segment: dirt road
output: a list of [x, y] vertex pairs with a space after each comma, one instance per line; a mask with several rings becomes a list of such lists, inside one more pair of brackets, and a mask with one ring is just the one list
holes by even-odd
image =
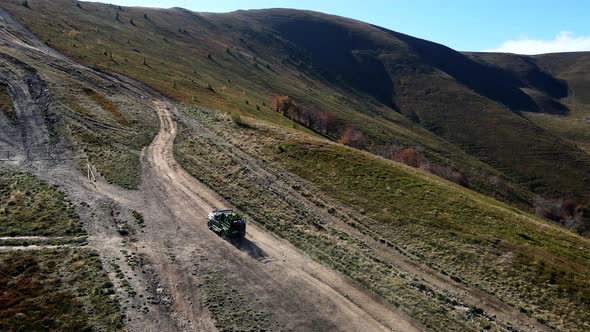
[[[297, 251], [287, 243], [259, 230], [255, 225], [249, 224], [246, 242], [237, 247], [219, 237], [206, 228], [206, 214], [215, 208], [230, 206], [208, 188], [187, 174], [173, 159], [173, 146], [176, 130], [173, 118], [173, 105], [161, 100], [155, 100], [154, 104], [160, 119], [160, 130], [155, 140], [146, 150], [143, 159], [145, 176], [141, 192], [146, 204], [131, 207], [143, 211], [147, 218], [146, 239], [135, 243], [139, 253], [147, 255], [159, 267], [160, 277], [172, 285], [178, 285], [173, 292], [175, 308], [182, 325], [193, 330], [211, 330], [212, 324], [202, 302], [202, 294], [193, 286], [200, 282], [198, 272], [191, 276], [186, 274], [194, 263], [194, 252], [200, 252], [216, 265], [223, 266], [224, 270], [246, 280], [245, 287], [260, 290], [259, 296], [272, 306], [274, 318], [282, 322], [284, 329], [292, 330], [415, 331], [419, 330], [408, 317], [370, 297], [337, 274], [321, 266]], [[131, 203], [117, 189], [103, 184], [98, 188], [102, 193], [124, 203]], [[173, 253], [175, 260], [173, 265], [167, 263], [162, 251]]]

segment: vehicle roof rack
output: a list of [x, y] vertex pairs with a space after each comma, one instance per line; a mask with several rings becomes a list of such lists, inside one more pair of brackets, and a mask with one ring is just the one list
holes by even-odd
[[233, 209], [216, 209], [212, 212], [233, 212]]

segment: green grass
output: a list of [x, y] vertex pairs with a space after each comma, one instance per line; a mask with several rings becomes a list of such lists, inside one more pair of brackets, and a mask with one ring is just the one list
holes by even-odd
[[96, 91], [87, 88], [83, 90], [83, 93], [98, 105], [104, 110], [110, 113], [117, 123], [124, 125], [128, 125], [129, 123], [128, 119], [121, 113], [116, 105], [110, 100], [101, 94]]
[[0, 331], [117, 331], [123, 328], [122, 318], [115, 300], [107, 295], [113, 286], [104, 272], [98, 255], [92, 251], [84, 249], [45, 249], [32, 252], [22, 251], [0, 254]]
[[[506, 111], [506, 107], [488, 100], [470, 91], [465, 91], [463, 87], [454, 82], [449, 82], [435, 74], [417, 74], [405, 79], [409, 82], [399, 88], [399, 93], [408, 106], [404, 111], [419, 117], [422, 124], [500, 171], [540, 195], [559, 197], [587, 197], [590, 193], [590, 177], [588, 173], [590, 169], [590, 156], [571, 142], [563, 139], [551, 131], [545, 130], [516, 113]], [[415, 86], [430, 86], [445, 86], [433, 93], [428, 89], [415, 89]], [[449, 95], [460, 96], [456, 102], [450, 104], [447, 100]]]
[[79, 218], [75, 211], [72, 203], [66, 198], [64, 194], [55, 187], [30, 175], [7, 170], [0, 169], [0, 236], [68, 236], [85, 234], [81, 226]]
[[[71, 124], [72, 133], [76, 141], [81, 145], [84, 152], [88, 155], [90, 163], [98, 169], [99, 174], [109, 182], [128, 189], [136, 189], [141, 182], [141, 164], [140, 160], [141, 146], [142, 142], [132, 141], [128, 146], [124, 144], [119, 133], [100, 131], [92, 131], [84, 127]], [[113, 140], [113, 136], [120, 138], [116, 141]], [[82, 171], [85, 171], [86, 164], [82, 166]], [[147, 140], [142, 143], [148, 144]]]
[[[557, 328], [582, 331], [590, 325], [590, 283], [584, 276], [590, 273], [590, 242], [557, 226], [538, 219], [484, 196], [419, 171], [355, 150], [314, 140], [302, 135], [252, 124], [247, 127], [232, 126], [230, 120], [219, 120], [203, 111], [190, 114], [239, 148], [262, 159], [280, 169], [284, 169], [312, 183], [318, 190], [309, 189], [300, 193], [315, 204], [329, 210], [329, 205], [316, 200], [321, 192], [370, 217], [350, 222], [352, 226], [377, 241], [386, 243], [416, 257], [424, 263], [469, 285], [481, 289], [522, 310], [531, 316]], [[433, 299], [420, 292], [420, 282], [403, 278], [403, 273], [392, 273], [392, 268], [355, 236], [329, 226], [307, 213], [301, 204], [280, 199], [281, 194], [267, 187], [240, 163], [217, 146], [182, 127], [176, 145], [176, 158], [190, 173], [209, 185], [265, 227], [286, 239], [319, 261], [345, 274], [390, 302], [401, 307], [424, 324], [439, 330], [460, 330], [466, 323], [451, 309], [453, 300], [435, 294]]]
[[[143, 148], [151, 143], [157, 131], [157, 118], [153, 109], [147, 104], [122, 92], [110, 91], [108, 94], [101, 90], [88, 87], [85, 82], [74, 80], [68, 81], [62, 79], [60, 85], [54, 87], [54, 94], [59, 97], [56, 107], [63, 112], [66, 125], [69, 129], [67, 133], [84, 153], [88, 156], [90, 163], [95, 166], [99, 174], [109, 182], [128, 189], [137, 189], [141, 182], [141, 170], [140, 155]], [[85, 163], [81, 165], [83, 173], [87, 171]], [[56, 75], [55, 80], [58, 74], [50, 71], [46, 75]]]
[[9, 119], [13, 121], [16, 120], [16, 112], [15, 112], [13, 104], [12, 99], [9, 93], [6, 85], [2, 83], [0, 83], [0, 111], [4, 113]]
[[590, 156], [590, 109], [587, 113], [576, 113], [566, 116], [558, 116], [549, 114], [529, 113], [524, 114], [526, 117], [538, 125], [550, 131], [574, 144], [585, 151]]
[[123, 328], [122, 317], [116, 299], [109, 295], [113, 293], [112, 285], [102, 268], [101, 261], [96, 252], [80, 247], [85, 245], [87, 240], [79, 218], [73, 205], [59, 189], [31, 175], [0, 168], [0, 236], [6, 237], [17, 236], [45, 236], [49, 238], [7, 239], [0, 240], [0, 246], [55, 246], [68, 245], [73, 247], [55, 249], [39, 248], [29, 251], [17, 251], [0, 253], [0, 331], [117, 331]]
[[0, 240], [0, 246], [17, 246], [21, 247], [34, 246], [61, 246], [65, 245], [76, 246], [82, 246], [87, 244], [87, 237], [59, 237], [57, 238], [9, 238]]
[[[83, 152], [87, 155], [90, 162], [107, 181], [128, 189], [137, 189], [141, 182], [141, 170], [140, 155], [143, 148], [151, 142], [157, 131], [157, 120], [154, 110], [142, 101], [137, 100], [124, 93], [111, 92], [107, 94], [88, 87], [84, 83], [73, 80], [69, 81], [61, 79], [61, 84], [54, 87], [53, 91], [58, 101], [55, 106], [63, 112], [68, 129], [67, 133]], [[57, 79], [57, 73], [51, 72], [45, 73], [53, 79]], [[85, 162], [81, 167], [83, 172], [87, 172]]]
[[396, 244], [442, 270], [459, 277], [466, 283], [477, 286], [515, 306], [522, 307], [555, 326], [581, 330], [590, 323], [590, 293], [590, 282], [584, 276], [590, 273], [590, 242], [543, 221], [548, 227], [541, 227], [532, 221], [533, 217], [515, 213], [489, 199], [444, 183], [439, 183], [411, 173], [389, 162], [360, 154], [345, 148], [331, 145], [311, 147], [306, 143], [282, 145], [284, 151], [278, 159], [283, 167], [315, 184], [323, 191], [353, 207], [365, 210], [368, 216], [380, 223], [362, 225], [378, 236]]

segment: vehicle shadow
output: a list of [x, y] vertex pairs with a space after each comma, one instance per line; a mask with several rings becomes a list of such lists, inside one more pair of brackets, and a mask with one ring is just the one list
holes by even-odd
[[265, 263], [272, 259], [268, 254], [254, 243], [246, 238], [242, 238], [244, 239], [229, 241], [232, 245], [241, 251], [248, 254], [251, 257], [257, 260]]

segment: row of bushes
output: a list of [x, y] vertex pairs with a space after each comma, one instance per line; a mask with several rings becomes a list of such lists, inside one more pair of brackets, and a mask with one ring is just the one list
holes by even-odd
[[[318, 110], [312, 107], [300, 105], [289, 96], [279, 95], [273, 98], [271, 102], [271, 107], [277, 112], [287, 118], [312, 130], [332, 138], [339, 137], [337, 141], [342, 144], [358, 149], [367, 149], [367, 142], [363, 133], [360, 129], [347, 125], [341, 135], [338, 135], [339, 126], [333, 113]], [[399, 145], [391, 145], [386, 147], [376, 148], [373, 146], [370, 150], [382, 156], [397, 162], [403, 163], [414, 168], [419, 168], [425, 171], [463, 186], [467, 186], [467, 180], [465, 176], [451, 167], [430, 162], [425, 156], [423, 148], [404, 148]]]
[[[301, 105], [288, 96], [274, 96], [271, 105], [274, 110], [287, 118], [312, 130], [334, 139], [340, 143], [358, 149], [365, 149], [388, 159], [414, 167], [465, 187], [469, 185], [465, 175], [449, 166], [442, 165], [429, 161], [423, 148], [410, 148], [395, 144], [384, 146], [376, 146], [369, 143], [360, 129], [354, 127], [337, 124], [336, 117], [332, 113], [318, 110], [312, 107]], [[542, 218], [558, 222], [567, 228], [575, 231], [580, 234], [590, 233], [590, 204], [584, 204], [583, 202], [570, 199], [545, 199], [537, 196], [534, 201], [534, 214]], [[491, 179], [495, 185], [501, 185], [501, 179], [497, 177]], [[511, 187], [506, 187], [506, 190], [511, 190]], [[344, 126], [345, 130], [341, 131]]]
[[275, 96], [271, 102], [271, 108], [285, 117], [295, 122], [324, 135], [329, 135], [334, 133], [337, 129], [336, 118], [333, 113], [330, 112], [320, 111], [312, 107], [301, 105], [297, 103], [289, 96]]
[[467, 178], [461, 173], [448, 166], [441, 165], [428, 160], [424, 153], [424, 149], [420, 147], [416, 148], [405, 148], [399, 145], [391, 145], [386, 150], [386, 157], [397, 162], [403, 163], [409, 166], [420, 169], [465, 187], [467, 187], [468, 183]]
[[533, 211], [536, 216], [557, 222], [561, 224], [565, 227], [573, 230], [579, 234], [584, 234], [590, 231], [590, 204], [584, 202], [579, 200], [569, 199], [548, 199], [537, 196], [534, 200], [534, 206]]

